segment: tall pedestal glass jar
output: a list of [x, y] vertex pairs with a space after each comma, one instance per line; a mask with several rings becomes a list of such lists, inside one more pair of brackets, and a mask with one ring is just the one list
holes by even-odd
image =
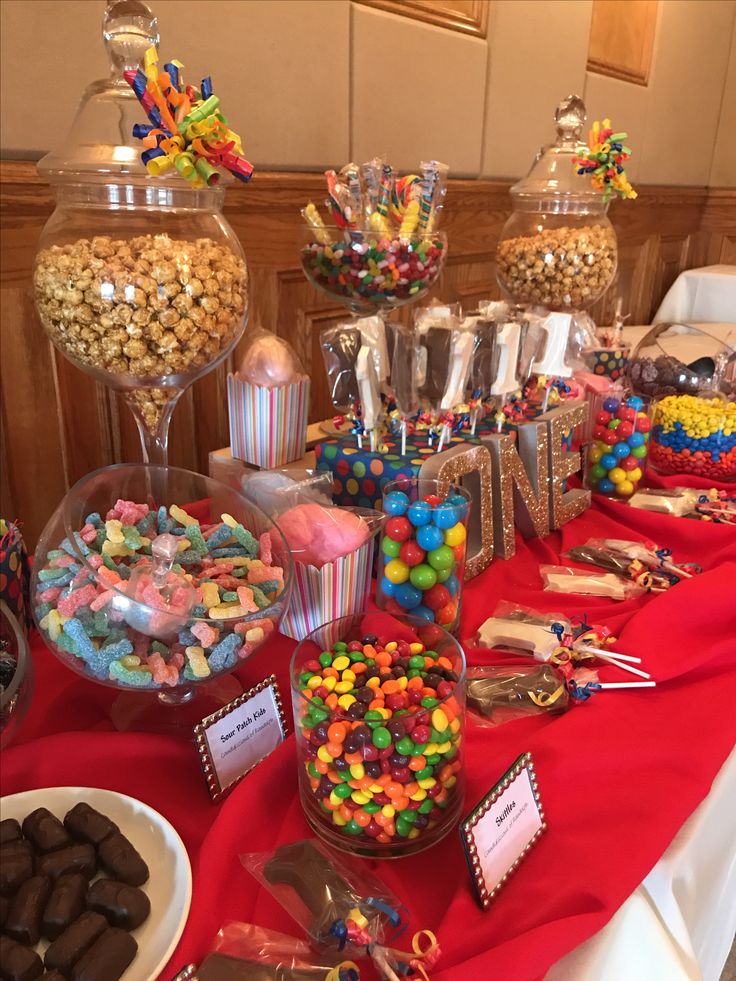
[[166, 464], [169, 421], [177, 400], [186, 387], [225, 358], [244, 331], [248, 308], [248, 275], [244, 254], [235, 233], [223, 217], [224, 187], [195, 189], [176, 173], [152, 178], [140, 161], [140, 145], [132, 137], [133, 125], [145, 121], [138, 99], [123, 78], [123, 71], [140, 67], [145, 49], [158, 43], [156, 21], [147, 6], [137, 0], [117, 0], [108, 4], [103, 20], [103, 37], [110, 60], [110, 77], [88, 86], [66, 143], [40, 161], [39, 172], [51, 182], [57, 206], [42, 232], [34, 269], [34, 296], [41, 323], [60, 353], [94, 378], [122, 392], [136, 419], [147, 463]]

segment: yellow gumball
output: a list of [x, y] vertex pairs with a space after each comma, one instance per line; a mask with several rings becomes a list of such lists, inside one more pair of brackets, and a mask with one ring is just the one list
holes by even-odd
[[630, 496], [634, 491], [635, 487], [631, 480], [626, 479], [616, 484], [616, 493], [621, 496]]
[[453, 526], [445, 531], [444, 536], [444, 541], [446, 545], [453, 547], [462, 544], [466, 539], [466, 530], [464, 526], [460, 521]]
[[638, 483], [642, 478], [642, 472], [641, 468], [637, 467], [630, 471], [628, 475], [629, 480], [633, 483]]
[[384, 571], [385, 576], [394, 584], [399, 584], [408, 580], [410, 571], [408, 565], [400, 559], [393, 559], [386, 564]]
[[608, 472], [608, 477], [613, 483], [618, 485], [627, 480], [627, 474], [621, 467], [614, 467]]
[[591, 463], [598, 463], [603, 455], [603, 450], [598, 446], [593, 446], [589, 452], [589, 459]]

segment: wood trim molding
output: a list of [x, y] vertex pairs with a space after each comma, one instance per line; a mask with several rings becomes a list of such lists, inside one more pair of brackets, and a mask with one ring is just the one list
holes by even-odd
[[482, 38], [487, 37], [489, 0], [354, 0], [358, 3], [411, 19]]
[[659, 0], [593, 0], [587, 67], [588, 71], [646, 87], [651, 69], [658, 14]]

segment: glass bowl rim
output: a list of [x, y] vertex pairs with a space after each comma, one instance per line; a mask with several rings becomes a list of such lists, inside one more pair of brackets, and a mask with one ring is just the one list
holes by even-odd
[[[298, 656], [304, 645], [311, 641], [316, 646], [320, 646], [314, 639], [314, 635], [329, 628], [334, 627], [344, 621], [356, 621], [370, 614], [382, 614], [395, 620], [403, 626], [425, 628], [432, 625], [443, 632], [443, 641], [448, 641], [455, 649], [455, 653], [459, 656], [461, 668], [458, 679], [450, 693], [437, 700], [437, 708], [452, 698], [457, 697], [459, 689], [464, 698], [464, 693], [467, 671], [467, 660], [463, 646], [454, 635], [435, 624], [431, 624], [427, 621], [410, 615], [387, 614], [380, 610], [365, 610], [328, 621], [315, 628], [298, 642], [290, 658], [289, 665], [289, 678], [292, 691], [292, 701], [294, 710], [300, 705], [310, 703], [296, 683], [298, 676], [295, 669]], [[349, 720], [360, 722], [361, 720]]]
[[4, 709], [18, 692], [26, 676], [30, 661], [30, 655], [29, 644], [17, 618], [4, 601], [0, 599], [0, 615], [7, 621], [15, 636], [17, 650], [16, 659], [16, 669], [9, 685], [0, 696], [0, 708]]
[[[80, 530], [71, 528], [68, 505], [64, 506], [75, 491], [96, 476], [123, 470], [136, 470], [170, 472], [211, 482], [231, 493], [240, 495], [244, 503], [259, 517], [263, 518], [278, 531], [288, 558], [288, 565], [284, 572], [284, 587], [273, 602], [267, 607], [240, 617], [227, 618], [223, 620], [206, 617], [189, 617], [185, 619], [220, 626], [226, 625], [230, 622], [245, 622], [267, 618], [274, 614], [280, 617], [280, 608], [284, 601], [288, 602], [293, 583], [294, 571], [294, 560], [287, 538], [275, 519], [262, 510], [241, 492], [212, 477], [182, 468], [147, 464], [141, 462], [114, 464], [89, 472], [77, 481], [67, 492], [58, 507], [67, 539], [84, 567], [96, 577], [97, 570], [92, 567], [81, 550], [75, 536]], [[107, 589], [111, 589], [123, 599], [135, 604], [138, 609], [147, 613], [154, 614], [163, 612], [151, 607], [139, 600], [132, 599], [126, 593], [112, 585], [105, 584]], [[34, 580], [36, 582], [40, 564], [34, 563]]]

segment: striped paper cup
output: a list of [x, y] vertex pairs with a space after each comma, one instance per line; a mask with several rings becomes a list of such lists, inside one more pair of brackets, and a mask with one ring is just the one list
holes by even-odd
[[231, 450], [233, 456], [264, 469], [274, 469], [305, 456], [310, 385], [308, 377], [291, 384], [268, 389], [241, 381], [235, 374], [229, 374], [227, 380]]
[[374, 547], [374, 538], [370, 537], [358, 550], [318, 568], [298, 562], [294, 562], [294, 585], [289, 604], [279, 627], [280, 632], [296, 640], [301, 640], [318, 627], [335, 619], [364, 611], [367, 605], [370, 589]]

